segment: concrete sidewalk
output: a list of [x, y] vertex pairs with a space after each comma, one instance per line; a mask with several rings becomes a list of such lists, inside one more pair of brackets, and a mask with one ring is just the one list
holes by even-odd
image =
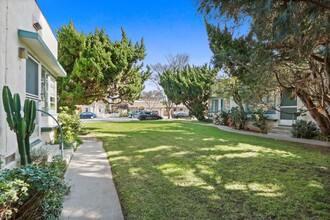
[[216, 127], [221, 130], [242, 134], [267, 138], [279, 140], [281, 140], [293, 142], [306, 144], [313, 145], [321, 146], [330, 147], [330, 143], [329, 142], [321, 141], [310, 139], [306, 139], [296, 138], [278, 135], [272, 134], [265, 134], [253, 132], [245, 131], [241, 130], [237, 130], [227, 126], [211, 124], [198, 123], [198, 124], [203, 125]]
[[86, 138], [81, 146], [79, 146], [72, 159], [66, 172], [65, 177], [66, 182], [71, 186], [71, 192], [64, 200], [62, 213], [61, 220], [67, 219], [88, 220], [94, 219], [105, 220], [124, 220], [116, 189], [114, 184], [110, 167], [107, 158], [107, 156], [101, 144], [103, 143], [93, 138]]

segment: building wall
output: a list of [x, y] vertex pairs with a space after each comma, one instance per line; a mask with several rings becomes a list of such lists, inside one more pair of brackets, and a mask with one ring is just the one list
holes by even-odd
[[[271, 123], [272, 126], [283, 125], [291, 126], [294, 121], [290, 120], [284, 121], [281, 122], [280, 117], [280, 112], [278, 111], [272, 111], [272, 113], [266, 114], [265, 115], [274, 122]], [[307, 112], [301, 116], [299, 116], [298, 115], [297, 120], [303, 120], [316, 122], [314, 120], [309, 113], [310, 112]], [[276, 109], [280, 109], [281, 103], [281, 96], [280, 94], [276, 94], [275, 101], [274, 106], [275, 104]], [[306, 110], [306, 108], [303, 104], [301, 100], [298, 97], [297, 99], [297, 106], [298, 112], [300, 108], [301, 109]], [[232, 96], [229, 101], [229, 108], [225, 109], [228, 110], [232, 109], [231, 108], [239, 106], [234, 102]], [[220, 103], [221, 99], [221, 98], [212, 97], [209, 101], [209, 109], [213, 108], [212, 107], [212, 100], [219, 100], [219, 103]], [[221, 109], [220, 104], [219, 105], [219, 111], [221, 111]]]
[[[137, 100], [131, 105], [129, 105], [129, 109], [130, 111], [139, 110], [147, 110], [158, 111], [159, 115], [163, 116], [167, 116], [166, 106], [161, 103], [160, 102], [151, 107], [151, 109], [150, 110], [146, 102], [142, 100]], [[189, 112], [189, 110], [182, 104], [178, 104], [180, 105], [173, 105], [172, 109], [171, 110], [171, 114], [178, 112]]]
[[[19, 93], [21, 97], [21, 101], [23, 104], [26, 97], [26, 59], [22, 59], [18, 57], [18, 48], [27, 46], [18, 38], [18, 30], [21, 29], [32, 32], [37, 32], [55, 57], [57, 57], [57, 41], [48, 23], [39, 8], [35, 0], [1, 0], [0, 9], [0, 81], [1, 97], [3, 85], [8, 85], [12, 92], [13, 93]], [[2, 101], [1, 100], [0, 109], [0, 154], [7, 156], [18, 152], [15, 133], [8, 128], [6, 121], [6, 116], [3, 107]], [[47, 68], [47, 64], [41, 56], [38, 56], [38, 53], [31, 48], [28, 48], [31, 55]], [[42, 25], [42, 30], [36, 31], [32, 25], [37, 21]], [[45, 119], [46, 122], [50, 119], [44, 118], [38, 113], [39, 120]]]

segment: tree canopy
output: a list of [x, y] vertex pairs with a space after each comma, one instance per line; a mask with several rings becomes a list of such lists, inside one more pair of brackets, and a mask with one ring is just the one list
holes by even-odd
[[199, 10], [210, 18], [222, 22], [226, 25], [232, 22], [240, 25], [250, 21], [250, 31], [247, 35], [247, 39], [252, 46], [254, 41], [257, 46], [251, 48], [252, 65], [255, 71], [261, 76], [267, 77], [270, 75], [263, 75], [271, 73], [278, 85], [282, 91], [292, 91], [303, 103], [320, 128], [323, 134], [330, 134], [330, 24], [329, 20], [330, 14], [330, 2], [322, 0], [273, 1], [269, 0], [265, 1], [251, 0], [252, 1], [237, 0], [233, 1], [225, 0], [200, 0]]
[[172, 55], [165, 56], [167, 61], [165, 64], [158, 63], [154, 65], [151, 65], [152, 75], [151, 73], [150, 80], [153, 82], [157, 89], [162, 95], [162, 99], [161, 103], [166, 106], [165, 107], [168, 115], [168, 118], [171, 118], [171, 110], [174, 104], [173, 101], [168, 98], [164, 91], [164, 90], [160, 84], [161, 76], [166, 70], [181, 70], [187, 66], [189, 62], [190, 58], [188, 54], [184, 53], [180, 54]]
[[[222, 97], [227, 98], [232, 97], [241, 110], [244, 110], [243, 104], [247, 104], [251, 107], [258, 106], [263, 102], [263, 98], [273, 89], [272, 83], [273, 84], [272, 78], [269, 73], [266, 78], [267, 69], [255, 68], [255, 58], [253, 52], [258, 45], [254, 42], [249, 41], [246, 37], [242, 36], [234, 39], [233, 34], [225, 27], [222, 31], [219, 27], [206, 22], [208, 36], [210, 48], [213, 53], [212, 62], [214, 66], [222, 70], [224, 74], [216, 80], [217, 82], [214, 87], [214, 91]], [[262, 70], [262, 74], [258, 73]], [[257, 62], [260, 62], [259, 57]]]
[[176, 104], [183, 103], [189, 110], [191, 115], [195, 116], [198, 120], [203, 121], [205, 120], [205, 115], [208, 108], [208, 100], [211, 93], [211, 88], [214, 83], [218, 70], [210, 68], [206, 65], [200, 67], [188, 65], [182, 69], [166, 70], [160, 77], [160, 84], [163, 88], [167, 97], [171, 100]]
[[78, 32], [71, 21], [68, 25], [63, 26], [57, 31], [59, 46], [59, 54], [58, 58], [62, 65], [69, 75], [65, 78], [59, 79], [58, 88], [60, 106], [66, 105], [71, 107], [78, 104], [89, 104], [95, 101], [101, 100], [107, 102], [111, 100], [119, 102], [124, 101], [132, 102], [139, 97], [142, 90], [144, 81], [149, 77], [150, 72], [148, 67], [146, 71], [142, 70], [143, 66], [141, 62], [146, 56], [145, 46], [143, 40], [134, 44], [128, 38], [123, 28], [121, 41], [111, 41], [108, 35], [105, 34], [104, 29], [99, 30], [97, 27], [94, 33], [86, 34]]

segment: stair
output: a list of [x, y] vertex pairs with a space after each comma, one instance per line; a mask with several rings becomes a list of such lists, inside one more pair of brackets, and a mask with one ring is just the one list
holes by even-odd
[[[41, 147], [41, 148], [47, 152], [47, 160], [48, 162], [52, 161], [52, 158], [57, 155], [61, 155], [61, 152], [59, 148], [59, 145], [45, 145]], [[74, 153], [72, 148], [68, 149], [63, 149], [63, 159], [67, 162], [65, 163], [69, 163]]]
[[279, 136], [283, 136], [292, 137], [291, 131], [292, 129], [292, 127], [286, 126], [275, 126], [277, 127], [273, 127], [270, 131], [269, 129], [268, 134], [276, 135]]

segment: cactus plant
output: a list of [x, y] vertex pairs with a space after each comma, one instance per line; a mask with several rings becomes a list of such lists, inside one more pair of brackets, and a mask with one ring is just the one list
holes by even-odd
[[2, 94], [4, 108], [7, 115], [7, 122], [11, 130], [13, 130], [16, 134], [17, 141], [20, 155], [21, 159], [21, 165], [26, 165], [31, 163], [30, 150], [30, 138], [35, 128], [34, 122], [36, 117], [36, 105], [34, 101], [26, 99], [24, 103], [24, 109], [23, 107], [24, 116], [21, 115], [21, 106], [20, 97], [17, 93], [13, 96], [8, 86], [4, 86]]

